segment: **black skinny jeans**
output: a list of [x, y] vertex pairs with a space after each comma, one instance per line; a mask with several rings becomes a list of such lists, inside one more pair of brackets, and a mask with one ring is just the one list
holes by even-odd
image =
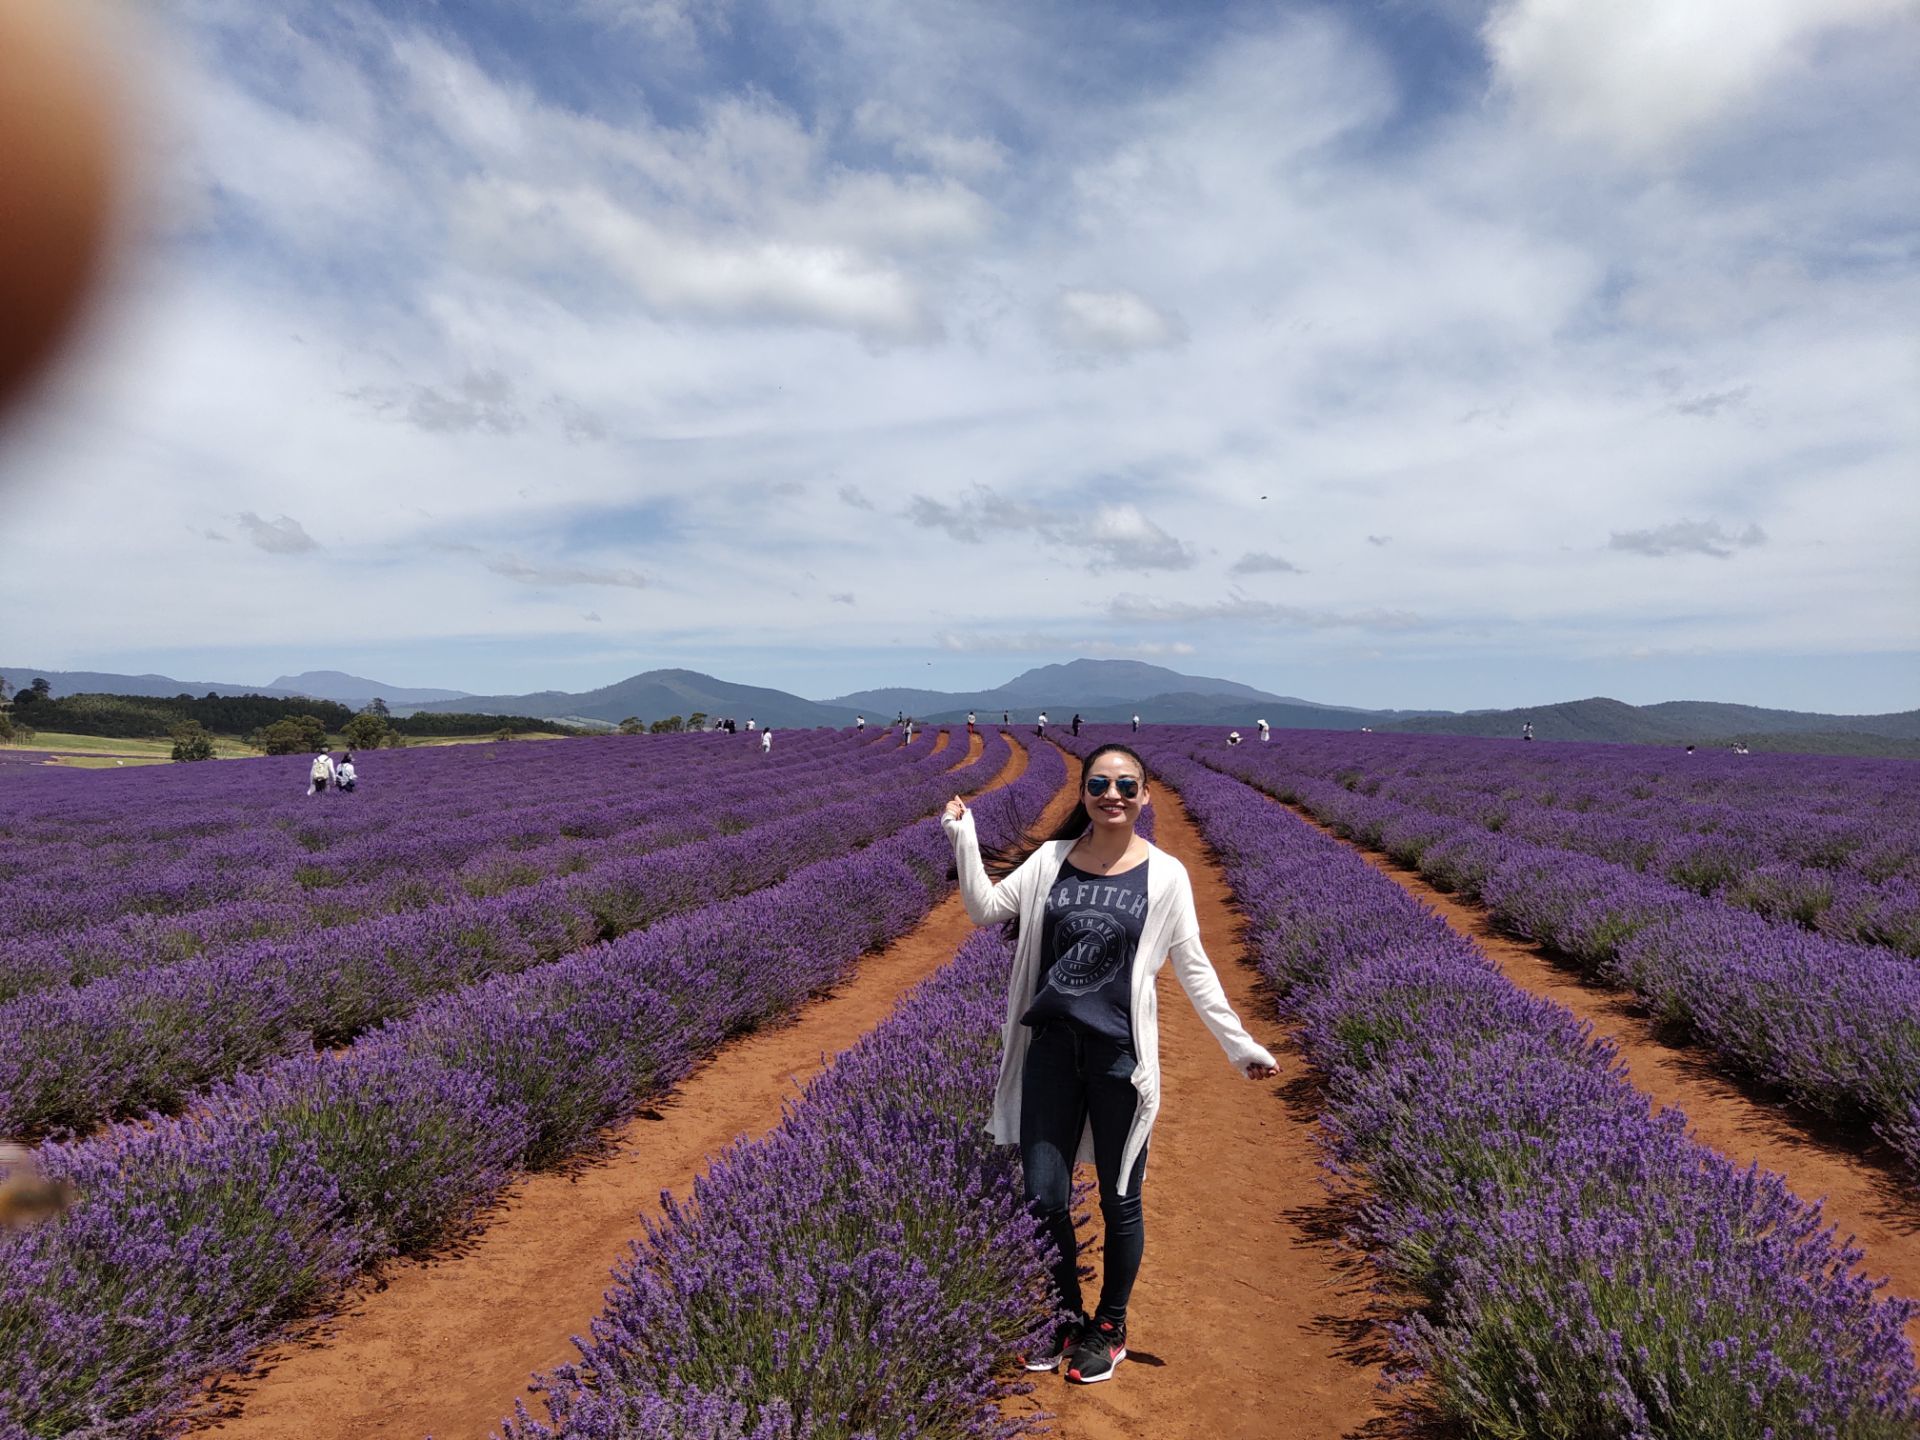
[[1079, 1313], [1083, 1308], [1071, 1204], [1073, 1162], [1086, 1121], [1091, 1120], [1101, 1208], [1105, 1229], [1105, 1266], [1096, 1318], [1122, 1325], [1145, 1245], [1141, 1193], [1146, 1157], [1144, 1148], [1135, 1162], [1125, 1198], [1117, 1194], [1121, 1158], [1139, 1099], [1130, 1078], [1137, 1060], [1129, 1051], [1108, 1039], [1056, 1019], [1035, 1030], [1023, 1067], [1020, 1132], [1026, 1199], [1034, 1215], [1044, 1223], [1057, 1251], [1053, 1272], [1056, 1293], [1063, 1308]]

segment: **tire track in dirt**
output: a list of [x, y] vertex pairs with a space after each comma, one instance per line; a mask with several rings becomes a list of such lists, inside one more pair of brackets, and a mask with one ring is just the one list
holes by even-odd
[[[1044, 1373], [1031, 1394], [1006, 1404], [1007, 1414], [1052, 1413], [1051, 1430], [1067, 1440], [1164, 1440], [1169, 1437], [1317, 1440], [1394, 1435], [1390, 1401], [1379, 1389], [1381, 1361], [1367, 1281], [1326, 1234], [1326, 1199], [1310, 1115], [1275, 1098], [1310, 1087], [1313, 1073], [1277, 1021], [1270, 997], [1239, 942], [1240, 926], [1224, 876], [1171, 788], [1157, 779], [1152, 786], [1158, 845], [1184, 862], [1192, 879], [1203, 940], [1240, 1019], [1280, 1062], [1276, 1080], [1254, 1084], [1236, 1074], [1170, 974], [1158, 985], [1163, 1101], [1153, 1134], [1143, 1189], [1147, 1248], [1129, 1312], [1129, 1356], [1109, 1382], [1084, 1387]], [[1100, 1268], [1098, 1240], [1082, 1258]]]
[[[1484, 909], [1435, 888], [1414, 869], [1344, 838], [1301, 808], [1274, 799], [1273, 803], [1349, 848], [1481, 949], [1514, 985], [1568, 1009], [1617, 1047], [1633, 1084], [1658, 1105], [1683, 1110], [1695, 1138], [1742, 1167], [1754, 1162], [1784, 1176], [1796, 1195], [1822, 1201], [1824, 1219], [1867, 1251], [1861, 1272], [1890, 1280], [1886, 1294], [1920, 1298], [1920, 1204], [1886, 1146], [1850, 1139], [1823, 1120], [1720, 1070], [1709, 1051], [1665, 1043], [1631, 992], [1594, 983], [1538, 946], [1502, 933]], [[1907, 1326], [1908, 1340], [1920, 1351], [1920, 1317]]]
[[[713, 1156], [739, 1136], [765, 1133], [799, 1086], [891, 1012], [901, 995], [947, 962], [972, 929], [956, 894], [940, 902], [925, 920], [888, 947], [862, 958], [851, 977], [788, 1021], [734, 1041], [643, 1114], [614, 1129], [603, 1154], [567, 1170], [525, 1176], [510, 1187], [474, 1237], [442, 1256], [394, 1264], [350, 1295], [334, 1318], [255, 1357], [260, 1374], [226, 1381], [217, 1397], [233, 1412], [196, 1428], [232, 1440], [310, 1440], [313, 1436], [352, 1435], [358, 1440], [417, 1440], [430, 1433], [446, 1440], [487, 1435], [522, 1399], [537, 1416], [546, 1412], [526, 1385], [531, 1375], [578, 1358], [569, 1337], [585, 1334], [643, 1216], [657, 1216], [663, 1188], [684, 1199]], [[1029, 753], [1015, 740], [1011, 759], [982, 793], [1008, 785], [1026, 769]], [[1072, 800], [1064, 789], [1042, 817], [1051, 824]], [[985, 737], [976, 734], [955, 767], [981, 754]]]

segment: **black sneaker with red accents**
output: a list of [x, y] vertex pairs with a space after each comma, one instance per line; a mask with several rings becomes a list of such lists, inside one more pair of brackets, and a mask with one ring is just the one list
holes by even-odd
[[1055, 1327], [1048, 1342], [1041, 1349], [1021, 1357], [1025, 1370], [1036, 1372], [1050, 1371], [1057, 1368], [1061, 1360], [1071, 1352], [1089, 1322], [1083, 1316], [1062, 1322]]
[[1085, 1384], [1098, 1383], [1112, 1378], [1117, 1365], [1127, 1357], [1125, 1322], [1117, 1324], [1107, 1320], [1099, 1320], [1084, 1329], [1068, 1357], [1067, 1376], [1069, 1381]]

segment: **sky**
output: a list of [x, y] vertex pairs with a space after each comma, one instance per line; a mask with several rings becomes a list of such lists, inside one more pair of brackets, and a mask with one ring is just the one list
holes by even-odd
[[1580, 698], [1710, 699], [1854, 714], [1920, 708], [1920, 0], [1350, 0], [1332, 5], [1014, 0], [545, 0], [177, 0], [101, 20], [139, 80], [125, 120], [130, 199], [119, 267], [78, 354], [0, 435], [0, 661], [251, 684], [315, 667], [482, 693], [586, 689], [668, 665], [824, 698], [879, 684], [972, 690], [1075, 656], [1139, 659], [1334, 704], [1465, 709]]

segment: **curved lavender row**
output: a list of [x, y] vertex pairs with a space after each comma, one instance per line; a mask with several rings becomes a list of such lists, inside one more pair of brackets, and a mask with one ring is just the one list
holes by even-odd
[[0, 1006], [0, 1134], [20, 1138], [91, 1127], [109, 1118], [178, 1107], [205, 1085], [300, 1049], [347, 1042], [376, 1024], [410, 1012], [426, 997], [547, 962], [595, 941], [624, 934], [691, 907], [755, 890], [812, 862], [879, 838], [938, 807], [952, 791], [990, 781], [1011, 752], [997, 733], [972, 765], [947, 773], [931, 755], [864, 797], [777, 819], [748, 831], [649, 855], [624, 857], [493, 900], [467, 902], [316, 933], [300, 942], [259, 944], [115, 976], [78, 990], [35, 992]]
[[1812, 928], [1840, 940], [1883, 946], [1920, 957], [1920, 766], [1904, 763], [1666, 754], [1616, 746], [1537, 746], [1449, 738], [1285, 732], [1276, 744], [1246, 748], [1221, 761], [1231, 774], [1247, 764], [1282, 765], [1294, 775], [1459, 822], [1461, 826], [1606, 859], [1761, 915], [1774, 923]]
[[[290, 1319], [328, 1302], [360, 1268], [392, 1254], [418, 1254], [470, 1222], [514, 1173], [590, 1144], [603, 1127], [663, 1092], [724, 1038], [786, 1011], [843, 975], [863, 951], [914, 924], [948, 888], [949, 849], [936, 821], [926, 820], [851, 856], [820, 863], [774, 886], [544, 967], [449, 997], [335, 1061], [307, 1056], [229, 1085], [185, 1117], [41, 1150], [43, 1168], [75, 1179], [83, 1198], [63, 1221], [0, 1236], [0, 1440], [85, 1431], [94, 1440], [131, 1440], [177, 1421], [205, 1379], [231, 1368]], [[981, 800], [982, 818], [1036, 815], [1065, 778], [1059, 755], [1040, 748], [1015, 784]]]
[[1779, 1087], [1796, 1100], [1846, 1123], [1868, 1125], [1916, 1169], [1920, 1169], [1920, 967], [1904, 956], [1783, 927], [1604, 861], [1540, 847], [1319, 782], [1271, 778], [1259, 757], [1222, 756], [1208, 750], [1204, 762], [1299, 803], [1337, 831], [1419, 868], [1422, 874], [1483, 904], [1501, 926], [1568, 957], [1604, 981], [1632, 989], [1668, 1028], [1709, 1048], [1730, 1067]]
[[[622, 774], [630, 765], [601, 771], [569, 793], [518, 788], [542, 785], [542, 774], [516, 776], [516, 787], [476, 800], [469, 786], [459, 807], [428, 818], [416, 813], [406, 776], [386, 776], [350, 801], [330, 799], [318, 803], [353, 810], [358, 832], [343, 843], [326, 811], [313, 826], [313, 801], [277, 794], [244, 816], [245, 830], [178, 846], [163, 860], [157, 847], [117, 871], [90, 855], [68, 875], [34, 875], [0, 888], [0, 935], [50, 937], [140, 914], [187, 918], [206, 908], [232, 902], [269, 900], [325, 887], [327, 901], [352, 917], [445, 898], [422, 882], [511, 845], [515, 870], [541, 866], [541, 851], [570, 840], [609, 841], [630, 829], [634, 848], [649, 848], [684, 827], [688, 841], [730, 818], [719, 813], [704, 827], [696, 816], [710, 807], [751, 806], [756, 778], [764, 787], [783, 792], [819, 784], [822, 767], [838, 766], [848, 779], [898, 762], [891, 753], [858, 754], [852, 763], [812, 748], [767, 764], [756, 752], [723, 771], [713, 765], [676, 775]], [[637, 803], [607, 799], [620, 783], [648, 785], [647, 799]], [[731, 774], [733, 786], [714, 786], [715, 774]], [[564, 850], [546, 857], [548, 867], [565, 859]]]
[[1014, 1151], [987, 1143], [980, 1121], [991, 1101], [1010, 949], [997, 930], [974, 934], [951, 962], [809, 1085], [779, 1127], [757, 1141], [732, 1145], [695, 1184], [691, 1206], [671, 1204], [622, 1264], [578, 1360], [535, 1382], [550, 1412], [542, 1424], [521, 1405], [501, 1429], [508, 1440], [686, 1434], [777, 1440], [846, 1435], [1010, 1437], [1031, 1425], [999, 1416], [995, 1402], [1020, 1390], [995, 1374], [1052, 1323], [1045, 1247], [1024, 1206]]
[[[648, 786], [664, 780], [679, 782], [739, 769], [744, 761], [765, 769], [756, 749], [715, 736], [694, 747], [602, 738], [518, 748], [505, 755], [494, 749], [390, 751], [370, 760], [367, 790], [350, 802], [329, 808], [305, 795], [307, 757], [239, 761], [183, 776], [173, 770], [142, 771], [145, 785], [103, 784], [85, 794], [85, 806], [70, 800], [58, 818], [37, 814], [11, 815], [5, 828], [8, 853], [0, 898], [11, 911], [25, 879], [57, 889], [59, 879], [88, 879], [101, 868], [149, 867], [155, 860], [236, 843], [244, 856], [299, 857], [316, 850], [339, 852], [413, 830], [428, 831], [475, 808], [475, 786], [457, 781], [482, 779], [489, 811], [543, 807], [551, 801], [570, 809], [629, 780]], [[851, 734], [829, 732], [799, 737], [779, 763], [863, 748]], [[279, 824], [263, 839], [275, 849], [247, 851], [261, 844], [258, 820], [269, 807]]]
[[[408, 833], [375, 838], [376, 854], [362, 853], [356, 863], [376, 861], [390, 872], [372, 887], [330, 883], [322, 871], [341, 868], [335, 851], [304, 854], [312, 868], [289, 887], [284, 875], [252, 873], [223, 889], [240, 897], [157, 914], [122, 915], [81, 928], [8, 943], [0, 967], [0, 1001], [63, 984], [78, 986], [139, 968], [155, 968], [255, 940], [282, 940], [445, 904], [496, 897], [612, 859], [694, 843], [761, 824], [774, 801], [799, 795], [817, 804], [859, 797], [889, 772], [906, 779], [953, 763], [944, 753], [934, 765], [930, 740], [925, 754], [897, 749], [860, 756], [851, 766], [842, 757], [814, 758], [784, 769], [760, 769], [726, 787], [701, 779], [664, 789], [646, 808], [649, 820], [630, 825], [621, 822], [632, 811], [600, 802], [591, 794], [563, 806], [545, 798], [538, 807], [461, 814], [455, 824], [407, 827]], [[103, 912], [125, 909], [110, 880], [93, 885]], [[366, 807], [379, 819], [391, 795], [365, 796]], [[196, 871], [219, 862], [208, 855], [181, 862]], [[305, 902], [288, 902], [289, 888]]]
[[1772, 1435], [1887, 1440], [1914, 1434], [1920, 1374], [1901, 1328], [1920, 1305], [1875, 1298], [1876, 1286], [1848, 1272], [1861, 1253], [1840, 1243], [1775, 1175], [1740, 1170], [1687, 1138], [1679, 1112], [1652, 1114], [1606, 1046], [1562, 1009], [1516, 990], [1470, 944], [1342, 846], [1293, 820], [1245, 785], [1157, 745], [1153, 754], [1224, 864], [1261, 970], [1302, 1025], [1307, 1054], [1329, 1081], [1324, 1143], [1357, 1208], [1356, 1232], [1385, 1274], [1425, 1296], [1426, 1311], [1393, 1328], [1394, 1341], [1426, 1401], [1471, 1432], [1512, 1437]]

